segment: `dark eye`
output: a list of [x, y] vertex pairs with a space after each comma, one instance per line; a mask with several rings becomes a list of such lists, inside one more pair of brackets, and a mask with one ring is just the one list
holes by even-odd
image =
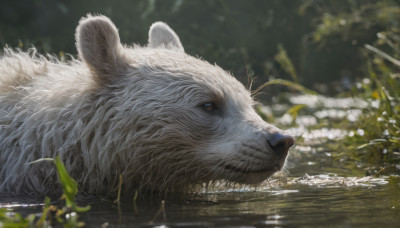
[[216, 105], [212, 102], [208, 102], [202, 105], [205, 110], [209, 112], [211, 112], [215, 110], [217, 110], [217, 109]]

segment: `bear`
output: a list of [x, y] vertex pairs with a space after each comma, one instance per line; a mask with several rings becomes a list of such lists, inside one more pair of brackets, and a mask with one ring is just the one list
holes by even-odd
[[120, 174], [123, 180], [121, 189], [124, 194], [136, 190], [150, 192], [183, 192], [205, 183], [215, 183], [222, 180], [226, 183], [258, 184], [282, 168], [294, 139], [282, 130], [263, 121], [254, 109], [255, 102], [249, 90], [229, 73], [218, 66], [186, 54], [178, 36], [166, 23], [156, 22], [150, 26], [148, 45], [122, 45], [117, 28], [107, 16], [89, 14], [80, 20], [75, 35], [78, 57], [63, 62], [54, 56], [38, 54], [35, 48], [25, 50], [5, 48], [0, 60], [0, 192], [51, 195], [62, 194], [54, 163], [34, 160], [59, 157], [72, 177], [77, 181], [80, 191], [95, 194], [116, 194]]

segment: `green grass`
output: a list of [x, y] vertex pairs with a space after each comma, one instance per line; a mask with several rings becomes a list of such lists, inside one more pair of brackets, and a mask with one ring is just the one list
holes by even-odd
[[46, 197], [42, 213], [39, 219], [33, 214], [23, 217], [21, 214], [10, 211], [6, 209], [0, 209], [0, 228], [26, 227], [51, 227], [57, 224], [63, 225], [63, 227], [80, 227], [84, 226], [84, 223], [79, 221], [79, 215], [77, 214], [90, 210], [90, 206], [82, 207], [77, 206], [75, 198], [78, 192], [78, 187], [76, 181], [70, 177], [64, 165], [58, 156], [56, 159], [41, 159], [33, 162], [53, 161], [56, 167], [63, 190], [63, 195], [60, 197], [65, 201], [65, 205], [61, 208], [51, 204], [50, 199]]
[[370, 50], [374, 52], [374, 56], [368, 65], [369, 77], [359, 82], [357, 87], [353, 90], [353, 94], [363, 98], [367, 101], [369, 105], [363, 111], [362, 115], [354, 128], [363, 129], [365, 133], [363, 136], [357, 135], [346, 137], [343, 141], [354, 150], [353, 155], [365, 161], [372, 163], [381, 163], [385, 167], [390, 167], [400, 162], [400, 74], [398, 72], [400, 65], [395, 58], [377, 49], [370, 46], [365, 46]]

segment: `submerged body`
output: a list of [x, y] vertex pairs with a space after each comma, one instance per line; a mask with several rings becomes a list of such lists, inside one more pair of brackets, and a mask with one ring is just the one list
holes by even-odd
[[240, 82], [220, 68], [186, 54], [177, 35], [165, 24], [159, 22], [152, 25], [149, 32], [149, 44], [145, 47], [125, 47], [120, 43], [117, 29], [106, 16], [90, 16], [81, 20], [76, 32], [77, 46], [80, 59], [63, 62], [36, 54], [34, 48], [29, 53], [6, 49], [0, 60], [0, 192], [58, 194], [61, 190], [53, 164], [49, 162], [29, 163], [38, 159], [60, 157], [69, 172], [83, 190], [90, 193], [110, 194], [116, 191], [119, 173], [123, 176], [123, 188], [126, 192], [136, 187], [144, 190], [179, 191], [195, 184], [222, 179], [227, 181], [252, 184], [261, 182], [283, 166], [289, 148], [294, 140], [277, 128], [266, 123], [257, 115], [252, 107], [254, 103], [250, 93]]

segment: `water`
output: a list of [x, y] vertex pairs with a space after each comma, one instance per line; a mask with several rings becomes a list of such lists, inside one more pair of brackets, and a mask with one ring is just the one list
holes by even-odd
[[[275, 188], [265, 192], [225, 193], [204, 195], [181, 201], [166, 202], [166, 223], [160, 216], [153, 225], [149, 223], [157, 212], [157, 207], [146, 207], [135, 215], [131, 207], [127, 206], [121, 209], [121, 217], [117, 216], [117, 209], [103, 208], [96, 207], [92, 212], [94, 216], [87, 220], [91, 223], [97, 223], [108, 222], [116, 227], [123, 227], [127, 224], [135, 224], [139, 226], [195, 227], [339, 227], [398, 227], [400, 221], [398, 217], [400, 212], [399, 207], [399, 180], [392, 179], [387, 186], [380, 186], [371, 188], [365, 187], [354, 187], [320, 188], [312, 186], [305, 186], [295, 185], [282, 188]], [[114, 219], [110, 219], [110, 210], [115, 215]]]
[[[299, 146], [292, 151], [292, 155], [288, 160], [290, 173], [280, 174], [255, 188], [251, 187], [216, 188], [194, 195], [182, 196], [178, 198], [171, 197], [165, 201], [165, 210], [160, 212], [161, 198], [157, 196], [149, 196], [137, 199], [136, 210], [132, 198], [122, 198], [120, 206], [113, 202], [97, 198], [81, 200], [83, 204], [90, 204], [93, 208], [88, 212], [83, 214], [78, 220], [86, 222], [87, 227], [400, 227], [400, 176], [370, 177], [359, 177], [349, 176], [352, 172], [346, 169], [347, 164], [338, 162], [325, 152]], [[0, 207], [5, 207], [25, 215], [33, 213], [40, 215], [43, 199], [34, 199], [24, 196], [12, 196], [0, 193]], [[166, 216], [164, 221], [164, 211]]]
[[[87, 227], [400, 227], [400, 179], [398, 175], [376, 177], [372, 176], [366, 176], [366, 164], [359, 163], [352, 160], [343, 160], [334, 156], [335, 152], [323, 146], [329, 141], [350, 133], [340, 129], [328, 128], [320, 128], [312, 131], [310, 127], [316, 125], [321, 118], [346, 118], [350, 121], [356, 119], [359, 112], [356, 105], [365, 105], [359, 102], [352, 104], [349, 99], [342, 102], [324, 99], [325, 109], [320, 109], [311, 115], [300, 116], [297, 121], [298, 126], [290, 129], [291, 134], [301, 136], [303, 141], [292, 148], [285, 171], [257, 187], [235, 186], [227, 188], [217, 187], [194, 195], [166, 198], [163, 210], [160, 210], [162, 198], [155, 196], [139, 197], [135, 206], [132, 198], [123, 198], [120, 205], [100, 198], [80, 199], [82, 205], [91, 204], [92, 210], [79, 216], [79, 221], [84, 221]], [[24, 196], [14, 196], [0, 193], [0, 208], [7, 208], [15, 212], [19, 212], [25, 216], [33, 213], [41, 216], [43, 198], [35, 199]], [[312, 101], [316, 107], [320, 99], [300, 98], [296, 99], [291, 103]], [[288, 117], [283, 116], [278, 122], [285, 123]], [[339, 106], [346, 102], [345, 111]]]

